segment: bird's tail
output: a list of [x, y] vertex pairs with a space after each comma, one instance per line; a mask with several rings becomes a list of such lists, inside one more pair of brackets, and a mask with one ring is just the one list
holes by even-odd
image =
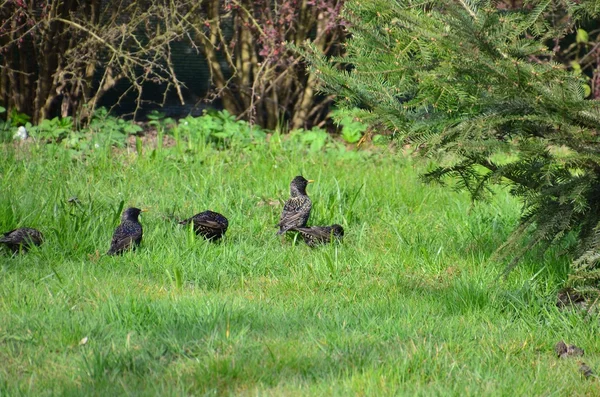
[[280, 235], [290, 230], [290, 228], [282, 226], [283, 225], [280, 225], [280, 229], [277, 233], [277, 235]]
[[299, 231], [299, 228], [295, 227], [285, 227], [281, 226], [279, 232], [278, 230], [277, 235], [280, 235], [286, 232], [291, 231]]

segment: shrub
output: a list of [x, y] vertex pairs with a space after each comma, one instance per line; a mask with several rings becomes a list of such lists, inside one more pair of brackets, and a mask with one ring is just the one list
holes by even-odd
[[[414, 146], [423, 156], [456, 159], [453, 163], [440, 166], [423, 176], [426, 181], [442, 183], [448, 178], [454, 179], [458, 187], [468, 190], [474, 200], [484, 198], [491, 192], [490, 185], [497, 184], [508, 186], [512, 194], [523, 200], [521, 223], [498, 253], [513, 258], [505, 270], [511, 270], [523, 255], [536, 246], [547, 247], [560, 241], [571, 232], [579, 236], [572, 278], [598, 286], [600, 277], [600, 160], [598, 129], [600, 122], [600, 107], [597, 101], [585, 100], [587, 79], [553, 61], [553, 49], [549, 47], [576, 30], [579, 20], [599, 17], [593, 1], [570, 2], [528, 1], [523, 6], [510, 10], [488, 1], [405, 1], [351, 2], [347, 11], [352, 37], [348, 42], [347, 56], [330, 64], [315, 52], [311, 56], [314, 70], [319, 70], [328, 91], [340, 94], [340, 106], [351, 110], [356, 117], [373, 124], [380, 123]], [[339, 71], [338, 64], [351, 65], [349, 73]], [[507, 158], [512, 160], [500, 162], [496, 158]]]

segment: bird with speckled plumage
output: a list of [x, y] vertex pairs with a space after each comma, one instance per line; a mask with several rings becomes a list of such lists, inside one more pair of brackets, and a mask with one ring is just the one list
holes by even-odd
[[312, 203], [306, 192], [306, 186], [314, 181], [308, 180], [301, 176], [297, 176], [290, 182], [290, 193], [291, 197], [285, 203], [278, 225], [280, 229], [277, 234], [282, 234], [294, 228], [305, 227], [308, 221], [312, 207]]
[[128, 208], [123, 212], [120, 225], [116, 229], [113, 235], [110, 248], [106, 255], [118, 255], [130, 249], [133, 249], [140, 245], [142, 238], [143, 230], [138, 218], [140, 213], [145, 211], [138, 208], [132, 208]]
[[196, 234], [201, 236], [208, 240], [216, 241], [223, 237], [228, 228], [228, 220], [226, 217], [219, 213], [208, 210], [206, 210], [178, 223], [184, 225], [193, 224], [193, 228]]
[[0, 243], [4, 244], [14, 253], [25, 252], [34, 245], [37, 246], [41, 245], [44, 239], [42, 234], [39, 230], [32, 228], [24, 227], [22, 228], [18, 228], [5, 233], [0, 238]]
[[344, 235], [344, 230], [342, 226], [337, 224], [329, 226], [322, 226], [300, 227], [292, 229], [299, 232], [308, 246], [313, 247], [322, 244], [329, 244], [332, 240], [337, 241], [341, 241]]
[[579, 366], [579, 370], [580, 374], [586, 378], [594, 377], [595, 379], [596, 375], [595, 372], [584, 362], [580, 361], [578, 362]]
[[568, 345], [562, 340], [555, 345], [555, 352], [559, 358], [564, 358], [582, 356], [584, 355], [584, 350], [574, 345]]

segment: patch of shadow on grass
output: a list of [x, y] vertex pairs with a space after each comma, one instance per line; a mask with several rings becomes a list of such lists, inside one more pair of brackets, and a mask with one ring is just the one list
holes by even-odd
[[436, 306], [442, 307], [448, 315], [461, 315], [483, 311], [493, 306], [493, 297], [489, 286], [477, 280], [470, 280], [463, 277], [457, 278], [449, 281], [447, 280], [442, 281], [434, 279], [417, 281], [413, 278], [399, 277], [397, 281], [398, 288], [407, 293], [419, 297], [423, 297], [437, 303]]
[[[185, 387], [185, 394], [211, 394], [224, 395], [235, 394], [259, 385], [269, 387], [291, 383], [311, 384], [357, 372], [361, 372], [366, 368], [376, 368], [381, 362], [388, 361], [405, 347], [398, 345], [391, 346], [378, 340], [365, 337], [360, 339], [353, 335], [326, 336], [319, 332], [313, 338], [299, 332], [295, 338], [264, 338], [260, 335], [228, 334], [205, 329], [194, 336], [188, 333], [187, 338], [180, 334], [181, 339], [174, 339], [164, 334], [148, 341], [134, 350], [116, 351], [109, 346], [93, 350], [84, 356], [80, 377], [81, 383], [80, 391], [99, 395], [131, 393], [152, 393], [161, 388]], [[264, 320], [276, 325], [276, 317]], [[282, 328], [294, 327], [289, 325]]]
[[329, 378], [333, 379], [357, 372], [361, 372], [367, 368], [375, 368], [391, 354], [384, 344], [376, 342], [340, 341], [330, 344], [306, 344], [306, 341], [298, 340], [293, 345], [288, 343], [254, 345], [252, 348], [240, 349], [223, 356], [205, 356], [200, 365], [196, 365], [191, 373], [184, 374], [184, 383], [191, 385], [191, 394], [228, 394], [250, 389], [258, 385], [271, 388], [281, 384], [315, 384]]
[[[368, 336], [364, 328], [346, 329], [339, 327], [339, 317], [326, 315], [317, 321], [315, 312], [308, 307], [299, 309], [288, 315], [282, 307], [266, 311], [264, 307], [232, 308], [228, 305], [212, 305], [211, 310], [185, 305], [179, 313], [169, 312], [169, 305], [154, 301], [138, 302], [134, 306], [139, 317], [121, 316], [127, 327], [135, 327], [137, 336], [131, 338], [130, 348], [126, 348], [117, 334], [109, 335], [100, 330], [99, 335], [105, 334], [98, 342], [106, 347], [90, 349], [82, 361], [82, 388], [86, 390], [100, 390], [112, 393], [126, 391], [125, 387], [138, 384], [146, 388], [155, 387], [144, 380], [149, 377], [164, 382], [168, 381], [186, 386], [186, 393], [196, 394], [203, 393], [230, 394], [259, 384], [271, 387], [283, 382], [315, 383], [369, 367], [373, 367], [389, 359], [402, 348]], [[121, 324], [113, 323], [106, 327], [119, 329]], [[155, 326], [149, 327], [145, 321], [153, 321]]]

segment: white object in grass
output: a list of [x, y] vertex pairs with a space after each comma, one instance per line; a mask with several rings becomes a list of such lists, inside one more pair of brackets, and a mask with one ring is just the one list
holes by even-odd
[[27, 131], [25, 127], [23, 126], [19, 126], [15, 134], [13, 135], [13, 139], [24, 140], [26, 140], [29, 136]]

